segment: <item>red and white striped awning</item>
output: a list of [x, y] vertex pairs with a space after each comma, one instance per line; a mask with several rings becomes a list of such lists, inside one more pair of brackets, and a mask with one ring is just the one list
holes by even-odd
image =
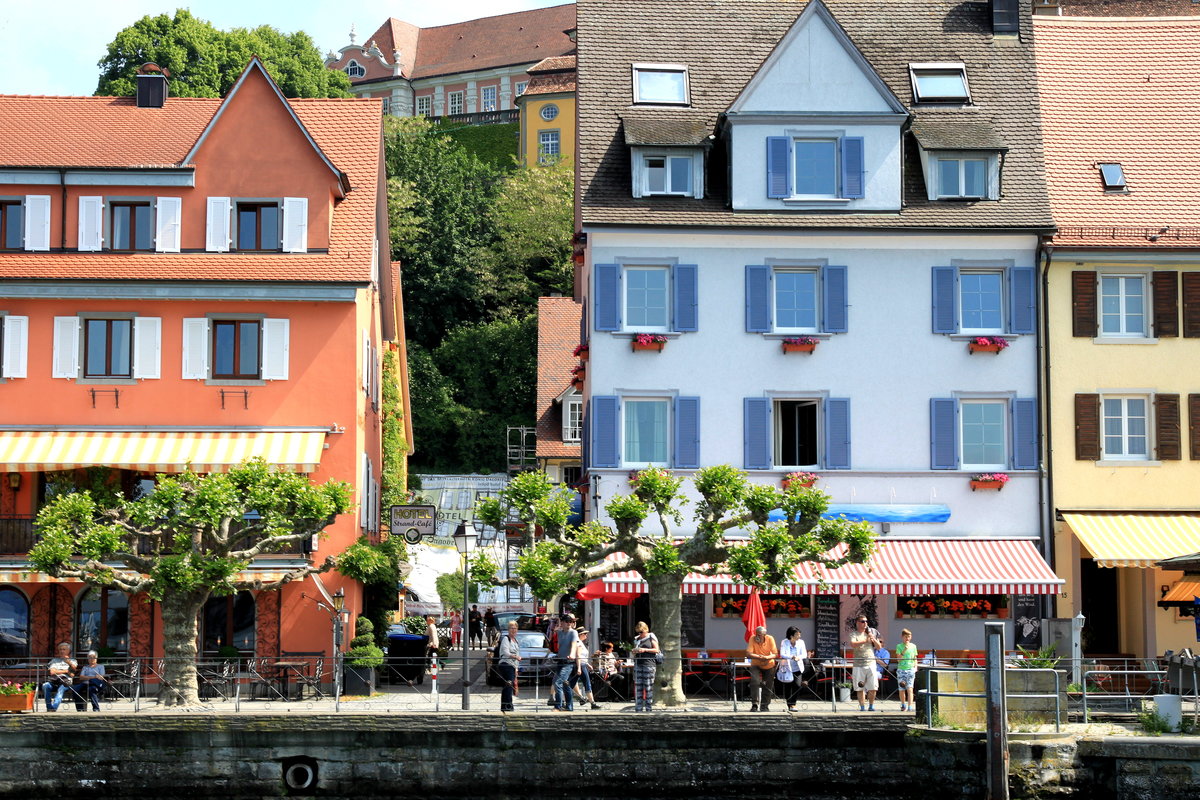
[[[1026, 540], [936, 539], [928, 540], [900, 540], [884, 541], [869, 565], [847, 565], [825, 573], [827, 588], [822, 589], [811, 565], [803, 564], [798, 567], [793, 580], [773, 593], [784, 594], [887, 594], [910, 595], [939, 594], [1053, 594], [1063, 584], [1038, 552], [1034, 542]], [[750, 594], [750, 587], [737, 583], [728, 575], [708, 576], [691, 572], [684, 580], [684, 594]], [[645, 593], [649, 588], [637, 571], [621, 571], [604, 576], [606, 588], [614, 592]], [[831, 551], [835, 557], [843, 551], [844, 545]]]

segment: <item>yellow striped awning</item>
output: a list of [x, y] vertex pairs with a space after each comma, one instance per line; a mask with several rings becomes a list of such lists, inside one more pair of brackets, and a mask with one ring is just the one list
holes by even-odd
[[[29, 566], [2, 566], [0, 570], [0, 584], [81, 583], [77, 578], [57, 578], [36, 570]], [[292, 570], [276, 565], [259, 566], [255, 565], [238, 573], [235, 579], [248, 581], [261, 580], [264, 584], [279, 580]], [[137, 577], [138, 573], [125, 569], [118, 569], [117, 573], [127, 578]]]
[[305, 473], [316, 471], [319, 465], [326, 431], [322, 430], [232, 430], [210, 431], [150, 430], [121, 431], [107, 430], [0, 430], [0, 471], [50, 471], [89, 466], [104, 466], [150, 472], [181, 472], [188, 468], [201, 473], [222, 472], [255, 456], [284, 470]]
[[1185, 603], [1189, 605], [1193, 604], [1196, 597], [1200, 597], [1200, 578], [1192, 578], [1177, 582], [1161, 600], [1165, 603]]
[[1158, 512], [1111, 512], [1065, 513], [1061, 516], [1100, 567], [1124, 567], [1153, 568], [1158, 561], [1194, 552], [1200, 547], [1200, 513]]

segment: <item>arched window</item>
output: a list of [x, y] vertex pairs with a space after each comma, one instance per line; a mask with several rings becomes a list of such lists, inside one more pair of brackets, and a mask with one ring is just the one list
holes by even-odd
[[81, 593], [78, 601], [76, 619], [76, 646], [78, 654], [109, 647], [116, 655], [127, 655], [129, 647], [129, 598], [125, 593], [114, 589], [91, 588]]
[[29, 655], [29, 602], [20, 591], [10, 588], [2, 588], [0, 592], [0, 659], [27, 659]]
[[366, 72], [365, 68], [356, 61], [352, 59], [345, 68], [347, 75], [351, 78], [359, 78], [365, 76]]
[[254, 596], [249, 592], [240, 592], [233, 596], [211, 597], [204, 606], [201, 618], [201, 631], [202, 651], [206, 653], [218, 653], [223, 646], [231, 645], [243, 653], [254, 654], [256, 645], [256, 605]]

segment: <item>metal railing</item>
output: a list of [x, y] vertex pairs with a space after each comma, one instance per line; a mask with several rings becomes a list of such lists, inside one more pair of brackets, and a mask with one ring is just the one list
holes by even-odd
[[[1005, 699], [1055, 699], [1055, 731], [1061, 732], [1062, 711], [1061, 694], [1061, 675], [1058, 669], [1050, 668], [1025, 668], [1021, 671], [1028, 673], [1049, 673], [1054, 675], [1055, 690], [1053, 694], [1026, 692], [1011, 692], [1006, 689]], [[932, 697], [946, 697], [968, 699], [987, 699], [987, 692], [941, 692], [926, 688], [917, 690], [917, 694], [923, 696], [925, 708], [925, 717], [928, 727], [932, 727], [933, 718], [932, 711]], [[965, 672], [986, 673], [986, 668], [970, 667], [951, 667], [939, 671], [959, 673]]]

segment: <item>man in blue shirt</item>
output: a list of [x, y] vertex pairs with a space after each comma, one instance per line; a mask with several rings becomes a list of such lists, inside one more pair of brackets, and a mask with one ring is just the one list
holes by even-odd
[[573, 694], [569, 685], [570, 678], [576, 667], [578, 635], [575, 629], [575, 617], [568, 613], [560, 616], [558, 632], [558, 647], [556, 653], [554, 688], [554, 707], [556, 711], [574, 711]]

